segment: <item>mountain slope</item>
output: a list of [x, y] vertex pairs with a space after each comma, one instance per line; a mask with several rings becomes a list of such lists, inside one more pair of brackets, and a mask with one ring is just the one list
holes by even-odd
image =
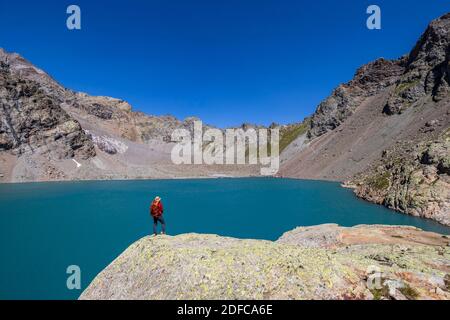
[[[339, 86], [332, 94], [319, 105], [311, 120], [308, 132], [300, 136], [283, 151], [280, 175], [290, 177], [344, 181], [351, 180], [348, 184], [356, 188], [356, 194], [366, 199], [406, 213], [432, 218], [444, 224], [450, 224], [449, 172], [445, 169], [439, 170], [439, 166], [444, 167], [450, 157], [446, 133], [450, 126], [450, 74], [449, 70], [450, 44], [450, 13], [430, 23], [430, 24], [409, 55], [393, 61], [379, 59], [359, 69], [349, 83]], [[428, 162], [421, 160], [428, 147], [434, 143], [440, 151], [440, 160], [432, 160]], [[418, 176], [417, 181], [404, 178], [417, 171], [427, 172]], [[374, 182], [382, 172], [384, 181], [382, 190], [377, 189], [381, 185]], [[407, 173], [400, 179], [396, 173], [402, 171]]]
[[93, 96], [66, 89], [44, 72], [17, 54], [8, 53], [0, 49], [1, 82], [0, 87], [1, 115], [0, 132], [0, 181], [8, 182], [87, 179], [169, 178], [178, 177], [197, 177], [221, 174], [233, 176], [251, 175], [259, 173], [256, 166], [236, 166], [176, 165], [172, 164], [170, 153], [174, 144], [171, 140], [171, 134], [175, 129], [182, 128], [192, 131], [194, 118], [188, 118], [182, 121], [170, 116], [153, 116], [138, 112], [134, 112], [129, 104], [122, 100], [109, 97]]

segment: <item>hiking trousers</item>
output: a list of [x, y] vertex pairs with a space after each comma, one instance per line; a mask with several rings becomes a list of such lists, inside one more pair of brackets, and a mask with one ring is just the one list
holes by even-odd
[[156, 236], [157, 232], [157, 225], [159, 221], [162, 227], [162, 231], [165, 235], [165, 221], [162, 215], [157, 217], [154, 216], [153, 219], [154, 222], [153, 227], [153, 232]]

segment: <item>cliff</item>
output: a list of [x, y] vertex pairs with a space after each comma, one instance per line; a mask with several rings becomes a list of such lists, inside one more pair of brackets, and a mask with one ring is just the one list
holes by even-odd
[[334, 224], [311, 227], [297, 228], [286, 233], [278, 241], [246, 240], [211, 235], [191, 234], [168, 236], [145, 237], [133, 244], [98, 275], [81, 295], [79, 299], [450, 299], [450, 250], [448, 237], [411, 227], [383, 226], [360, 226], [349, 228], [340, 227]]

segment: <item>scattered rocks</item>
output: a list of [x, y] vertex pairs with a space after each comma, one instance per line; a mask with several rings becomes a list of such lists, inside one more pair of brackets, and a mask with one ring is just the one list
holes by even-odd
[[435, 126], [439, 125], [439, 121], [437, 120], [432, 120], [427, 122], [426, 122], [425, 126], [428, 127], [435, 127]]
[[311, 139], [317, 137], [327, 132], [335, 129], [352, 114], [365, 98], [372, 96], [378, 93], [382, 90], [394, 84], [397, 79], [404, 71], [405, 58], [393, 61], [386, 60], [381, 58], [358, 69], [353, 79], [349, 83], [341, 85], [333, 91], [330, 97], [320, 103], [317, 109], [311, 118], [310, 129], [307, 136]]

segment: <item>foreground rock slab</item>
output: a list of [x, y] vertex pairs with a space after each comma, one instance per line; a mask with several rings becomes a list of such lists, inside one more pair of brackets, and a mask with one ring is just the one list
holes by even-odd
[[95, 278], [88, 288], [82, 293], [80, 299], [450, 299], [450, 242], [447, 236], [422, 231], [414, 227], [380, 226], [361, 226], [346, 228], [331, 224], [312, 227], [298, 228], [286, 233], [277, 242], [258, 240], [245, 240], [205, 234], [184, 234], [176, 236], [145, 237], [134, 243]]

